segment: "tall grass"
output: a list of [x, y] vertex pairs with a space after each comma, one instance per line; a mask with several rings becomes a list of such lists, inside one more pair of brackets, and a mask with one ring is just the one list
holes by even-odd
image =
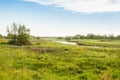
[[37, 40], [39, 41], [35, 41], [32, 45], [26, 46], [15, 46], [11, 45], [3, 44], [0, 45], [0, 80], [120, 80], [120, 48], [113, 48], [105, 47], [107, 48], [102, 47], [100, 48], [82, 47], [78, 46], [66, 45], [58, 43], [54, 43], [50, 41], [42, 40]]

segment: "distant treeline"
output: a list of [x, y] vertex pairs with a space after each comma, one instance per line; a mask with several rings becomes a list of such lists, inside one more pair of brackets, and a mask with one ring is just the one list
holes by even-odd
[[[74, 39], [119, 39], [120, 41], [120, 35], [114, 36], [113, 34], [107, 35], [98, 35], [92, 34], [82, 35], [78, 34], [74, 36], [58, 37], [56, 38], [61, 39], [67, 39], [65, 40]], [[0, 34], [0, 38], [4, 38], [8, 39], [9, 38], [8, 34], [7, 36], [2, 36], [4, 35]], [[30, 37], [34, 37], [36, 36], [32, 36]], [[55, 38], [57, 37], [52, 37], [54, 38]], [[41, 37], [36, 37], [39, 38]], [[47, 37], [50, 38], [51, 38], [51, 37]], [[45, 38], [47, 38], [46, 36]]]
[[68, 40], [75, 39], [119, 39], [120, 41], [120, 35], [114, 36], [113, 34], [107, 35], [99, 35], [91, 34], [83, 35], [77, 34], [79, 35], [72, 36], [68, 36], [64, 38], [65, 37], [58, 37], [58, 39], [62, 39], [65, 38], [63, 39], [70, 41]]
[[106, 35], [101, 35], [89, 34], [85, 35], [87, 36], [83, 35], [77, 35], [73, 36], [73, 39], [120, 39], [120, 35], [116, 36], [112, 35], [114, 34]]

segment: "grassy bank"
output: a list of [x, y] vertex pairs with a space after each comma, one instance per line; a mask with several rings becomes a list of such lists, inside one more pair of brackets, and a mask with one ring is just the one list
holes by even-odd
[[111, 40], [99, 39], [93, 40], [95, 39], [77, 39], [79, 40], [75, 39], [77, 40], [71, 40], [72, 42], [76, 42], [78, 45], [83, 46], [92, 46], [105, 47], [116, 47], [120, 48], [120, 40]]

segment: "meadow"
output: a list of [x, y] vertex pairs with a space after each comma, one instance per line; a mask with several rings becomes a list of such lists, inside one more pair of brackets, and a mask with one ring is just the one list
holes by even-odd
[[[80, 40], [78, 41], [72, 40], [77, 43], [81, 45], [67, 45], [59, 43], [50, 41], [52, 40], [40, 39], [36, 39], [31, 41], [32, 43], [31, 45], [23, 46], [18, 46], [6, 44], [7, 40], [3, 40], [3, 38], [0, 43], [0, 80], [120, 80], [120, 42], [119, 44], [120, 41], [112, 40], [114, 41], [105, 40], [107, 41], [99, 40]], [[92, 47], [94, 46], [99, 46], [97, 47]]]
[[83, 46], [81, 45], [86, 46], [92, 46], [105, 47], [113, 47], [111, 48], [115, 47], [120, 48], [120, 40], [116, 40], [112, 39], [113, 40], [109, 39], [95, 39], [97, 40], [89, 39], [81, 39], [77, 40], [71, 40], [72, 42], [76, 42], [77, 44]]

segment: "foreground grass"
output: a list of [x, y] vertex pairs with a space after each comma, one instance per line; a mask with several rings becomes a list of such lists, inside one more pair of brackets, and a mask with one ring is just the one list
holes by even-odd
[[68, 45], [58, 44], [60, 43], [55, 43], [48, 41], [44, 41], [46, 40], [42, 41], [36, 41], [32, 44], [34, 45], [26, 46], [15, 46], [4, 44], [0, 44], [0, 80], [120, 80], [120, 55], [120, 49], [118, 48], [96, 48], [84, 47]]

